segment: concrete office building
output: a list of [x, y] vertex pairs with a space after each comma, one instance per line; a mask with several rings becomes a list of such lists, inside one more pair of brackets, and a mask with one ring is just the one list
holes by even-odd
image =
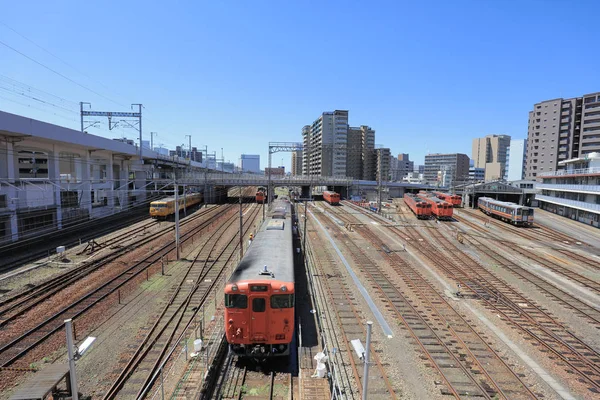
[[469, 170], [469, 174], [468, 181], [472, 183], [479, 183], [484, 181], [485, 179], [485, 169], [483, 168], [470, 167]]
[[303, 140], [303, 145], [305, 149], [303, 171], [303, 175], [314, 175], [340, 177], [346, 177], [347, 140], [348, 134], [348, 110], [336, 110], [332, 112], [324, 112], [310, 125], [304, 126], [302, 130]]
[[402, 181], [403, 177], [414, 170], [414, 162], [409, 160], [409, 154], [400, 153], [397, 158], [393, 157], [390, 160], [390, 180], [395, 181]]
[[291, 175], [296, 176], [302, 175], [303, 165], [303, 152], [302, 150], [292, 151], [291, 164]]
[[239, 168], [244, 172], [256, 173], [260, 173], [260, 155], [242, 154], [240, 160]]
[[519, 139], [517, 140], [511, 140], [506, 152], [506, 165], [504, 179], [507, 181], [516, 181], [524, 179], [525, 173], [527, 140], [523, 139]]
[[438, 175], [440, 171], [449, 171], [450, 178], [448, 178], [449, 186], [456, 182], [463, 182], [467, 180], [469, 175], [469, 157], [465, 154], [460, 153], [444, 154], [435, 153], [437, 154], [429, 154], [425, 156], [424, 177], [427, 183], [434, 184], [442, 184], [438, 180]]
[[557, 214], [595, 226], [600, 228], [600, 152], [588, 153], [581, 157], [559, 162], [560, 170], [544, 172], [537, 176], [543, 180], [537, 184], [537, 189], [543, 192], [536, 195], [536, 199], [541, 203], [541, 208]]
[[488, 135], [483, 138], [474, 139], [472, 143], [472, 157], [475, 168], [485, 168], [485, 181], [499, 180], [503, 178], [506, 165], [506, 150], [510, 143], [511, 137], [507, 135]]
[[600, 151], [600, 91], [579, 97], [567, 99], [558, 98], [537, 103], [529, 114], [528, 135], [527, 144], [526, 179], [536, 179], [539, 175], [565, 168], [566, 164], [560, 162], [572, 159], [576, 159], [590, 153]]

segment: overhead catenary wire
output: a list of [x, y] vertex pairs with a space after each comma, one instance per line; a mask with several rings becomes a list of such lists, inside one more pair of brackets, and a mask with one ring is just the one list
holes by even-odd
[[70, 78], [40, 62], [6, 43], [0, 39], [0, 44], [4, 46], [26, 58], [48, 70], [63, 78], [72, 83], [96, 95], [116, 104], [121, 105], [121, 103], [117, 102], [98, 92]]
[[[97, 83], [104, 87], [106, 89], [121, 97], [123, 97], [115, 92], [106, 85], [100, 81], [91, 77], [85, 72], [74, 66], [55, 54], [50, 51], [29, 38], [16, 30], [4, 22], [0, 20], [0, 24], [34, 45], [45, 52], [80, 74]], [[114, 100], [110, 100], [116, 104], [124, 106], [122, 103], [115, 102]]]

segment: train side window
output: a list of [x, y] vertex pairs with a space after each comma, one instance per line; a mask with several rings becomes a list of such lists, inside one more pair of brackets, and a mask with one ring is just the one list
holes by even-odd
[[264, 312], [266, 307], [266, 303], [265, 298], [253, 298], [252, 301], [252, 311], [255, 312]]
[[292, 308], [294, 305], [294, 295], [290, 294], [285, 294], [287, 295], [272, 295], [270, 299], [270, 304], [271, 308], [275, 309], [284, 308]]
[[225, 307], [227, 308], [231, 308], [246, 309], [247, 307], [248, 299], [246, 295], [238, 294], [225, 294]]

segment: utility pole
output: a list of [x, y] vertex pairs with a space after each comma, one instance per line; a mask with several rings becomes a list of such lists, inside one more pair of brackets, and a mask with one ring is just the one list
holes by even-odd
[[138, 115], [139, 121], [139, 127], [138, 125], [139, 131], [140, 151], [140, 159], [142, 162], [143, 165], [142, 146], [142, 136], [143, 138], [142, 129], [142, 104], [132, 104], [132, 106], [137, 105], [139, 109]]
[[308, 204], [306, 200], [304, 200], [304, 205], [305, 209], [304, 220], [303, 239], [303, 251], [306, 252], [306, 238], [307, 220], [307, 204]]
[[66, 332], [66, 337], [68, 354], [69, 368], [70, 372], [71, 394], [73, 400], [78, 400], [78, 385], [76, 372], [75, 365], [75, 347], [73, 339], [72, 319], [64, 320]]
[[180, 251], [179, 244], [180, 240], [179, 231], [179, 202], [178, 189], [178, 185], [175, 181], [174, 187], [175, 193], [175, 233], [176, 255], [176, 259], [179, 260], [180, 258]]
[[207, 178], [208, 168], [208, 158], [207, 145], [205, 145], [205, 152], [206, 157], [204, 161], [205, 165], [204, 174], [204, 203], [205, 207], [207, 206], [208, 190]]
[[377, 152], [377, 157], [378, 163], [377, 161], [378, 169], [378, 213], [380, 214], [382, 213], [381, 206], [382, 201], [381, 197], [382, 183], [382, 152], [381, 150]]
[[242, 199], [242, 186], [239, 186], [239, 234], [240, 260], [240, 262], [243, 256], [243, 220]]
[[371, 321], [367, 321], [367, 334], [366, 343], [364, 368], [363, 379], [363, 387], [362, 400], [367, 400], [368, 394], [368, 376], [369, 372], [370, 352], [371, 337], [371, 333], [373, 322]]

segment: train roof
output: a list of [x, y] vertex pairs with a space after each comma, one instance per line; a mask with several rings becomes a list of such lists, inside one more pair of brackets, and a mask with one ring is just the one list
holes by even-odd
[[[440, 203], [446, 203], [451, 204], [446, 201], [438, 198], [434, 196], [426, 196], [426, 199], [424, 199], [425, 201], [430, 200], [434, 202], [439, 204]], [[421, 199], [423, 199], [422, 196]]]
[[[167, 197], [169, 198], [164, 198], [159, 200], [155, 200], [150, 203], [150, 204], [157, 203], [161, 203], [166, 202], [173, 201], [176, 199], [173, 197]], [[201, 193], [189, 193], [185, 195], [187, 197], [189, 197], [193, 195], [201, 195]], [[185, 199], [183, 194], [179, 196], [180, 201], [181, 200]]]
[[[227, 283], [234, 283], [242, 281], [246, 281], [272, 279], [274, 281], [294, 282], [294, 262], [292, 236], [292, 221], [289, 202], [275, 202], [274, 203], [275, 208], [281, 208], [283, 204], [287, 203], [287, 215], [285, 219], [276, 219], [268, 218], [261, 226], [247, 252], [230, 277]], [[262, 273], [266, 264], [268, 271], [273, 273], [273, 276]]]
[[505, 202], [497, 200], [492, 198], [486, 197], [479, 197], [478, 200], [488, 201], [489, 202], [498, 205], [508, 206], [513, 207], [529, 208], [531, 207], [524, 206], [511, 202]]

